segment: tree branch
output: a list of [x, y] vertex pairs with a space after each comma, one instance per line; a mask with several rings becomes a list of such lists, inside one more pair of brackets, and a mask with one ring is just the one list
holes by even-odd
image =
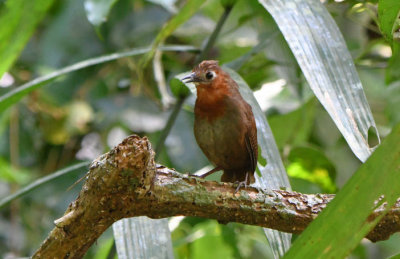
[[[175, 171], [155, 164], [154, 159], [154, 153], [147, 139], [136, 136], [130, 136], [115, 148], [92, 162], [83, 187], [77, 199], [70, 204], [63, 217], [55, 221], [55, 227], [32, 258], [81, 258], [101, 234], [117, 220], [128, 217], [141, 216], [147, 216], [153, 218], [162, 218], [179, 215], [196, 216], [215, 219], [222, 223], [235, 222], [261, 226], [291, 233], [301, 233], [335, 195], [319, 194], [314, 195], [278, 190], [261, 190], [250, 187], [241, 189], [236, 193], [234, 184], [209, 181], [181, 174]], [[373, 242], [386, 239], [392, 234], [400, 231], [400, 200], [367, 236]], [[384, 204], [374, 212], [367, 220], [372, 220], [382, 213], [384, 209]]]

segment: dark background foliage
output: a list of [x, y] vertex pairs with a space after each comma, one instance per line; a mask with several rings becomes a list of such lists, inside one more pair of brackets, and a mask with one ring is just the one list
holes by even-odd
[[[167, 94], [161, 94], [154, 78], [152, 64], [140, 72], [139, 56], [120, 59], [79, 70], [61, 77], [31, 93], [24, 99], [0, 114], [0, 197], [4, 197], [36, 179], [83, 160], [91, 160], [110, 149], [126, 136], [133, 133], [149, 137], [154, 147], [160, 145], [159, 140], [172, 109], [175, 98], [169, 89]], [[225, 64], [236, 61], [261, 42], [271, 38], [272, 42], [245, 62], [238, 72], [252, 88], [271, 125], [294, 190], [307, 193], [336, 193], [360, 165], [326, 112], [311, 93], [295, 60], [272, 19], [256, 1], [239, 0], [234, 7], [208, 56]], [[15, 63], [0, 80], [0, 96], [19, 85], [72, 64], [89, 58], [139, 47], [149, 47], [160, 30], [172, 15], [174, 8], [182, 6], [184, 1], [166, 1], [122, 0], [116, 1], [105, 22], [96, 26], [88, 22], [88, 1], [54, 1]], [[400, 122], [400, 83], [398, 75], [389, 71], [399, 71], [399, 64], [390, 60], [392, 54], [390, 46], [383, 38], [376, 22], [377, 16], [376, 1], [326, 1], [325, 4], [340, 28], [355, 62], [380, 133], [384, 137], [395, 124]], [[80, 186], [67, 190], [86, 170], [78, 170], [40, 187], [0, 211], [0, 256], [5, 257], [32, 255], [53, 226], [53, 222], [76, 196]], [[174, 249], [176, 258], [268, 258], [272, 256], [261, 228], [237, 224], [221, 225], [212, 220], [187, 217], [170, 219]], [[208, 162], [195, 143], [192, 129], [194, 97], [188, 97], [185, 102], [158, 158], [158, 162], [181, 172], [194, 172], [207, 166]], [[183, 44], [202, 48], [224, 10], [220, 1], [210, 0], [192, 17], [167, 38], [165, 44]], [[167, 85], [174, 76], [190, 70], [195, 63], [196, 52], [164, 52], [158, 63], [162, 64]], [[400, 252], [400, 237], [398, 233], [386, 241], [373, 244], [364, 240], [352, 254], [350, 258], [383, 258]], [[106, 258], [113, 243], [112, 231], [107, 231], [88, 253], [87, 258]], [[0, 12], [5, 10], [4, 1], [0, 1]], [[217, 174], [209, 179], [219, 179]]]

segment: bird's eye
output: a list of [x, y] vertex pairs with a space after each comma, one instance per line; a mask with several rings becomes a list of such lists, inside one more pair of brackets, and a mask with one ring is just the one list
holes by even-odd
[[214, 78], [215, 74], [214, 72], [210, 71], [208, 71], [205, 76], [206, 78], [206, 79], [210, 80], [210, 79]]

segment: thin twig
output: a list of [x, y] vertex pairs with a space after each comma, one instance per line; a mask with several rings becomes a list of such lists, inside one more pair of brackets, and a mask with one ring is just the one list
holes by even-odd
[[64, 175], [72, 172], [78, 169], [84, 168], [88, 166], [90, 162], [86, 161], [65, 168], [57, 171], [54, 173], [38, 179], [36, 180], [30, 184], [20, 189], [16, 192], [11, 195], [8, 196], [1, 200], [0, 201], [0, 209], [4, 207], [14, 200], [37, 188], [42, 185], [51, 181]]
[[157, 159], [163, 149], [165, 145], [165, 141], [169, 134], [171, 129], [174, 124], [184, 102], [186, 98], [182, 97], [178, 99], [177, 103], [176, 103], [172, 112], [169, 117], [166, 125], [161, 133], [160, 137], [156, 145], [155, 150], [155, 159]]
[[[279, 32], [280, 31], [276, 30], [272, 32], [271, 32], [267, 38], [265, 40], [261, 41], [249, 51], [245, 54], [238, 58], [224, 65], [232, 69], [237, 71], [238, 70], [251, 58], [255, 55], [262, 51], [264, 49], [270, 44], [271, 44], [274, 39], [278, 36]], [[275, 63], [279, 64], [279, 61]]]
[[204, 48], [200, 54], [199, 54], [195, 60], [195, 62], [196, 64], [206, 58], [209, 52], [215, 43], [216, 39], [222, 28], [222, 27], [230, 13], [232, 9], [232, 7], [230, 6], [225, 8], [224, 12], [220, 18], [214, 30], [208, 40]]

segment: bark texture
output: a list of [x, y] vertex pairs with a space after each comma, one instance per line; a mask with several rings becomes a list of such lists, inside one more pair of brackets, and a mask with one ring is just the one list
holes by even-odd
[[[153, 218], [162, 218], [179, 215], [205, 217], [215, 219], [222, 223], [235, 222], [260, 226], [291, 233], [301, 233], [307, 226], [335, 196], [328, 194], [317, 194], [313, 195], [279, 190], [262, 190], [250, 187], [241, 189], [235, 194], [236, 186], [230, 183], [224, 183], [205, 180], [178, 173], [171, 169], [156, 165], [154, 161], [154, 154], [147, 139], [132, 135], [127, 138], [115, 148], [92, 162], [84, 184], [80, 193], [76, 200], [70, 204], [64, 215], [55, 221], [55, 227], [32, 258], [81, 258], [102, 233], [116, 221], [123, 218], [138, 216], [147, 216]], [[387, 239], [392, 234], [400, 231], [400, 199], [395, 205], [366, 237], [374, 242]], [[384, 204], [369, 217], [369, 221], [381, 215], [384, 210]]]

